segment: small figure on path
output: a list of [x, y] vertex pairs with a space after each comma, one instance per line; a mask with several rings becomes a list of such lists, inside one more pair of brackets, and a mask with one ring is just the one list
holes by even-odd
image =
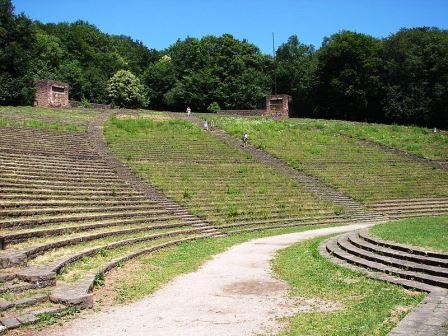
[[189, 107], [187, 107], [186, 112], [187, 112], [187, 116], [190, 117], [191, 115], [191, 108]]
[[247, 147], [248, 143], [248, 134], [246, 131], [243, 135], [242, 140], [242, 147], [245, 148]]
[[204, 128], [207, 132], [209, 129], [209, 125], [207, 120], [205, 120], [204, 123]]

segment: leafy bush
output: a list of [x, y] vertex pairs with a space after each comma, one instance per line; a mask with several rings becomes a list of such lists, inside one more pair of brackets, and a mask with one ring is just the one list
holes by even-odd
[[221, 109], [220, 105], [216, 102], [213, 102], [208, 106], [207, 111], [211, 113], [217, 113], [220, 109], [221, 111]]
[[91, 104], [88, 99], [87, 99], [84, 97], [82, 97], [81, 102], [81, 106], [84, 108], [91, 108]]
[[145, 103], [144, 88], [140, 81], [134, 74], [129, 71], [125, 70], [118, 70], [115, 74], [109, 81], [108, 86], [108, 90], [109, 96], [113, 104], [120, 107], [129, 108], [137, 108], [142, 107]]

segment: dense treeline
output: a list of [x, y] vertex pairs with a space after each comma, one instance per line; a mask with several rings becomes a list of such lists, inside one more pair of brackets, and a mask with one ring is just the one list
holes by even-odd
[[[125, 36], [108, 35], [86, 22], [47, 24], [32, 21], [25, 16], [15, 14], [10, 0], [0, 0], [0, 105], [32, 104], [33, 98], [33, 79], [59, 79], [69, 84], [71, 98], [75, 100], [159, 109], [182, 110], [188, 105], [195, 110], [205, 111], [211, 108], [254, 108], [263, 96], [272, 93], [275, 86], [278, 92], [293, 96], [296, 115], [353, 120], [404, 123], [448, 128], [448, 31], [435, 28], [404, 29], [384, 39], [379, 39], [363, 34], [343, 30], [325, 39], [317, 51], [312, 45], [303, 45], [295, 35], [277, 49], [276, 58], [262, 54], [257, 47], [245, 40], [238, 40], [227, 34], [219, 37], [207, 36], [201, 39], [191, 38], [179, 40], [164, 51], [149, 49], [140, 42]], [[132, 92], [119, 92], [125, 82]]]

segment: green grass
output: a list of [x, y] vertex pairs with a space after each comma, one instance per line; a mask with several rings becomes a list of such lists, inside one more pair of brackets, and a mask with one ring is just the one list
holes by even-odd
[[340, 309], [330, 312], [308, 311], [285, 319], [288, 325], [279, 335], [335, 335], [341, 336], [376, 335], [385, 335], [414, 307], [423, 299], [424, 294], [408, 291], [398, 286], [379, 281], [369, 279], [362, 275], [347, 269], [333, 265], [321, 256], [317, 249], [319, 244], [324, 238], [319, 238], [294, 245], [279, 252], [273, 263], [274, 270], [279, 277], [289, 283], [292, 287], [290, 294], [292, 298], [297, 298], [299, 304], [304, 299], [317, 299], [339, 304]]
[[425, 248], [439, 251], [448, 252], [448, 216], [441, 216], [439, 217], [435, 217], [411, 219], [391, 222], [384, 224], [377, 225], [370, 229], [370, 233], [375, 236], [379, 237], [383, 239]]
[[98, 116], [100, 112], [96, 110], [72, 109], [56, 109], [48, 108], [26, 107], [0, 107], [0, 127], [9, 126], [19, 126], [33, 128], [40, 128], [61, 131], [69, 131], [86, 132], [88, 125], [94, 118]]
[[276, 171], [274, 168], [258, 163], [245, 153], [221, 141], [188, 121], [170, 119], [168, 115], [160, 114], [153, 118], [113, 118], [107, 125], [104, 132], [109, 146], [121, 160], [131, 167], [141, 178], [156, 186], [168, 196], [189, 209], [195, 215], [203, 217], [217, 225], [233, 222], [273, 218], [280, 213], [284, 217], [329, 216], [344, 216], [345, 212], [332, 204], [317, 198], [313, 193], [305, 191], [297, 182]]
[[[360, 144], [358, 140], [340, 134], [346, 133], [338, 121], [330, 121], [299, 119], [293, 119], [280, 122], [268, 119], [212, 116], [207, 118], [214, 120], [216, 125], [239, 138], [243, 132], [248, 132], [250, 141], [254, 145], [283, 160], [293, 167], [315, 176], [345, 193], [362, 202], [373, 203], [388, 199], [428, 197], [435, 196], [448, 196], [448, 173], [444, 171], [422, 163], [412, 162], [398, 155], [385, 152], [373, 146]], [[358, 123], [354, 124], [348, 124], [350, 130], [369, 128], [369, 124]]]

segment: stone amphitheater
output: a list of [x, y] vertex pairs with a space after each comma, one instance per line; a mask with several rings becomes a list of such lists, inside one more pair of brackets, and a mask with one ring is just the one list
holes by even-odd
[[[143, 137], [132, 143], [121, 138], [111, 142], [105, 140], [102, 129], [114, 113], [118, 117], [132, 112], [107, 111], [84, 119], [79, 125], [82, 131], [54, 130], [14, 125], [0, 126], [0, 237], [1, 323], [0, 329], [4, 331], [37, 321], [44, 314], [60, 312], [72, 306], [87, 308], [93, 305], [92, 291], [97, 280], [107, 272], [133, 258], [186, 241], [261, 230], [312, 225], [381, 223], [387, 220], [448, 213], [448, 197], [425, 197], [380, 200], [364, 204], [336, 187], [324, 182], [314, 170], [322, 169], [315, 165], [301, 170], [292, 168], [283, 160], [252, 146], [241, 148], [239, 140], [220, 129], [199, 133], [203, 120], [173, 113], [166, 117], [191, 123], [198, 135], [196, 141], [179, 134], [174, 143], [169, 137]], [[321, 253], [337, 264], [363, 271], [368, 275], [431, 294], [390, 335], [409, 335], [409, 330], [419, 328], [419, 336], [441, 333], [448, 314], [448, 255], [420, 250], [376, 239], [363, 230], [331, 238], [320, 246]], [[392, 161], [413, 162], [419, 158], [382, 147]], [[445, 166], [430, 162], [418, 162], [429, 169], [447, 170]], [[378, 145], [365, 142], [362, 146], [367, 152]], [[86, 267], [81, 261], [90, 256], [92, 263]], [[431, 185], [422, 183], [418, 186], [430, 192]], [[397, 180], [399, 176], [385, 175], [384, 179]], [[190, 190], [190, 185], [202, 187]], [[270, 181], [264, 188], [263, 181]]]

